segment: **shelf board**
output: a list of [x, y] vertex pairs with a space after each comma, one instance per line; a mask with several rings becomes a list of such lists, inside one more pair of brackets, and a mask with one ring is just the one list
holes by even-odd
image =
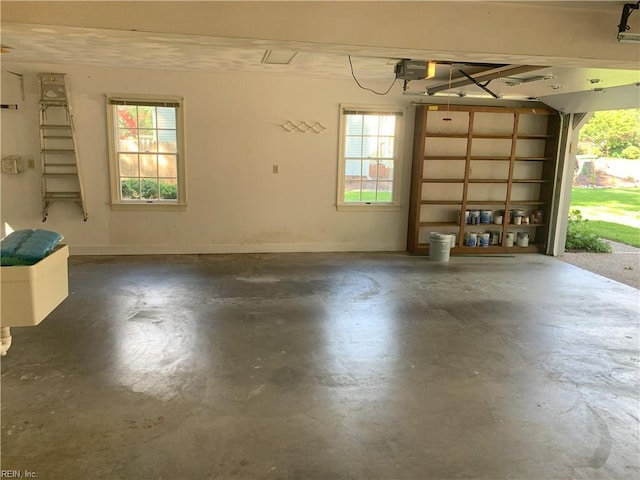
[[473, 134], [472, 137], [474, 139], [500, 139], [511, 140], [514, 136], [510, 134], [507, 135], [489, 134]]
[[455, 222], [419, 222], [418, 225], [420, 227], [459, 227], [459, 224]]
[[[469, 160], [476, 161], [510, 161], [512, 157], [504, 156], [477, 156], [471, 155]], [[457, 160], [462, 161], [466, 160], [466, 156], [436, 155], [425, 155], [423, 160]], [[551, 161], [554, 159], [547, 157], [515, 157], [514, 160], [517, 161]]]
[[[431, 138], [466, 138], [479, 139], [477, 138], [496, 140], [513, 140], [513, 135], [509, 134], [502, 134], [502, 135], [490, 133], [473, 133], [470, 135], [467, 133], [447, 133], [425, 132], [424, 136]], [[540, 134], [515, 135], [517, 140], [546, 140], [552, 136], [542, 133]]]
[[464, 179], [456, 179], [440, 178], [436, 179], [430, 178], [423, 178], [422, 181], [424, 183], [464, 183]]
[[547, 157], [515, 157], [515, 161], [551, 161], [554, 159]]
[[517, 201], [514, 200], [510, 201], [510, 205], [544, 205], [548, 202], [537, 200], [521, 200]]
[[504, 227], [508, 228], [535, 227], [545, 227], [547, 224], [525, 224], [517, 225], [512, 223], [504, 224], [496, 224], [492, 222], [492, 223], [468, 224], [463, 225], [465, 228], [470, 227], [487, 227], [504, 228]]
[[[472, 255], [495, 254], [506, 254], [529, 253], [541, 253], [543, 250], [543, 245], [539, 244], [530, 244], [526, 247], [517, 247], [519, 246], [508, 247], [500, 245], [492, 245], [485, 247], [476, 247], [456, 246], [450, 250], [450, 255]], [[429, 251], [429, 243], [420, 243], [415, 254], [421, 254], [428, 255]]]
[[[445, 133], [425, 132], [424, 136], [431, 138], [467, 138], [478, 139], [503, 140], [513, 140], [513, 135], [507, 134], [502, 135], [490, 133], [473, 133], [470, 135], [467, 133]], [[552, 137], [551, 135], [543, 134], [530, 134], [526, 135], [517, 135], [516, 140], [545, 140]]]
[[422, 200], [419, 202], [423, 205], [460, 205], [463, 203], [460, 201], [452, 200]]
[[553, 136], [546, 134], [523, 134], [521, 135], [517, 135], [518, 140], [522, 139], [526, 140], [545, 139], [551, 138]]
[[476, 156], [472, 155], [469, 160], [476, 161], [510, 161], [510, 157], [506, 156]]
[[454, 247], [451, 251], [452, 254], [472, 254], [498, 253], [534, 253], [542, 251], [542, 245], [534, 244], [530, 244], [526, 247], [517, 247], [519, 246], [508, 247], [500, 245], [492, 245], [485, 247], [468, 247], [464, 246], [460, 247]]
[[544, 227], [547, 225], [545, 224], [522, 224], [518, 225], [516, 224], [510, 223], [506, 225], [506, 227], [511, 228], [518, 228], [537, 227]]
[[466, 228], [468, 227], [483, 228], [488, 228], [490, 227], [501, 228], [505, 225], [501, 224], [495, 224], [491, 222], [491, 223], [470, 224], [468, 224], [462, 225]]
[[505, 205], [507, 201], [485, 201], [469, 200], [465, 203], [468, 205]]
[[469, 135], [467, 134], [469, 133], [443, 133], [429, 132], [425, 132], [425, 137], [434, 138], [462, 138], [467, 139]]
[[462, 160], [462, 161], [466, 160], [466, 156], [461, 156], [439, 155], [425, 155], [423, 160], [446, 160], [444, 161], [453, 160]]
[[540, 183], [540, 184], [544, 183], [548, 183], [548, 181], [547, 180], [539, 179], [514, 179], [513, 178], [512, 183]]
[[[494, 228], [498, 229], [507, 228], [531, 228], [546, 227], [546, 224], [524, 224], [518, 225], [510, 223], [506, 224], [496, 224], [492, 222], [491, 223], [469, 224], [465, 224], [461, 226], [465, 229], [470, 228], [484, 228], [489, 229]], [[420, 227], [454, 227], [456, 228], [460, 227], [460, 224], [453, 222], [419, 222], [418, 225]]]
[[504, 184], [508, 183], [508, 179], [469, 179], [469, 183], [484, 183], [489, 184], [500, 183]]

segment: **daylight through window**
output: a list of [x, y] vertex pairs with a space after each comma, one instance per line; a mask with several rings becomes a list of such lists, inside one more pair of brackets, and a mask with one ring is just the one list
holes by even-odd
[[397, 111], [380, 111], [343, 108], [342, 122], [341, 171], [341, 183], [338, 204], [347, 205], [392, 205], [397, 203], [396, 181], [399, 156], [399, 135], [402, 113]]
[[177, 204], [184, 203], [183, 158], [181, 151], [181, 105], [180, 101], [109, 98], [108, 107], [110, 111], [112, 159], [112, 188], [112, 203]]

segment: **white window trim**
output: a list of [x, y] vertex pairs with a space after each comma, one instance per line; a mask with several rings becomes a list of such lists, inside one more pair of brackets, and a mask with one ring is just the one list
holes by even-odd
[[[117, 211], [187, 211], [187, 201], [185, 147], [184, 99], [182, 96], [160, 95], [128, 94], [111, 94], [106, 94], [107, 126], [111, 203], [112, 210]], [[117, 130], [117, 120], [114, 115], [111, 100], [123, 100], [178, 103], [177, 114], [177, 148], [178, 158], [177, 173], [178, 197], [177, 201], [129, 201], [120, 199], [119, 165], [116, 152], [114, 135]]]
[[[404, 162], [403, 151], [405, 136], [405, 125], [407, 112], [405, 107], [355, 104], [339, 104], [339, 142], [337, 192], [336, 207], [338, 211], [365, 211], [369, 212], [382, 211], [393, 211], [400, 210], [402, 206], [401, 202], [402, 198], [401, 188], [402, 182], [402, 171]], [[393, 195], [391, 202], [344, 202], [344, 195], [345, 185], [344, 181], [346, 164], [344, 156], [346, 123], [344, 119], [344, 110], [358, 110], [368, 112], [386, 112], [399, 114], [397, 118], [394, 145], [395, 149], [394, 162]]]

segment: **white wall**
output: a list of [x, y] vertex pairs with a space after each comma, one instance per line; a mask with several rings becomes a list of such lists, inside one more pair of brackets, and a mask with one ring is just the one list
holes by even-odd
[[[45, 228], [62, 233], [73, 254], [203, 253], [289, 251], [404, 251], [406, 239], [413, 110], [408, 109], [404, 156], [402, 210], [391, 212], [336, 212], [336, 197], [339, 103], [408, 105], [411, 99], [403, 98], [398, 84], [391, 95], [381, 97], [359, 89], [353, 82], [261, 75], [219, 74], [167, 71], [102, 69], [90, 67], [2, 63], [2, 103], [18, 103], [18, 111], [2, 109], [1, 156], [16, 155], [35, 158], [36, 168], [17, 175], [1, 174], [1, 216], [3, 236], [6, 224], [13, 228]], [[187, 177], [189, 206], [187, 212], [117, 212], [110, 209], [104, 94], [109, 93], [152, 93], [182, 95], [185, 99]], [[38, 150], [38, 115], [36, 74], [40, 72], [67, 72], [89, 219], [83, 223], [80, 209], [73, 204], [55, 203], [45, 224], [41, 222], [40, 164]], [[279, 126], [285, 121], [319, 121], [328, 128], [320, 134], [287, 132]], [[21, 101], [17, 78], [7, 71], [23, 73], [26, 97]], [[279, 164], [279, 174], [272, 174], [272, 165]], [[387, 85], [372, 85], [380, 90]]]

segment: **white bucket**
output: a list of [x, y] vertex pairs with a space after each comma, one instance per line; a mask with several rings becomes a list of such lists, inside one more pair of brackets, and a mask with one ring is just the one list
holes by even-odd
[[435, 232], [430, 232], [430, 243], [429, 256], [431, 261], [440, 262], [448, 262], [450, 257], [450, 251], [452, 243], [452, 239], [450, 234], [443, 234]]
[[452, 233], [448, 234], [451, 236], [451, 247], [452, 249], [456, 247], [457, 245], [457, 237], [456, 233]]
[[525, 232], [519, 232], [517, 235], [517, 246], [522, 247], [527, 247], [529, 244], [529, 234]]
[[515, 232], [507, 232], [506, 237], [505, 243], [507, 247], [513, 247], [515, 238]]

